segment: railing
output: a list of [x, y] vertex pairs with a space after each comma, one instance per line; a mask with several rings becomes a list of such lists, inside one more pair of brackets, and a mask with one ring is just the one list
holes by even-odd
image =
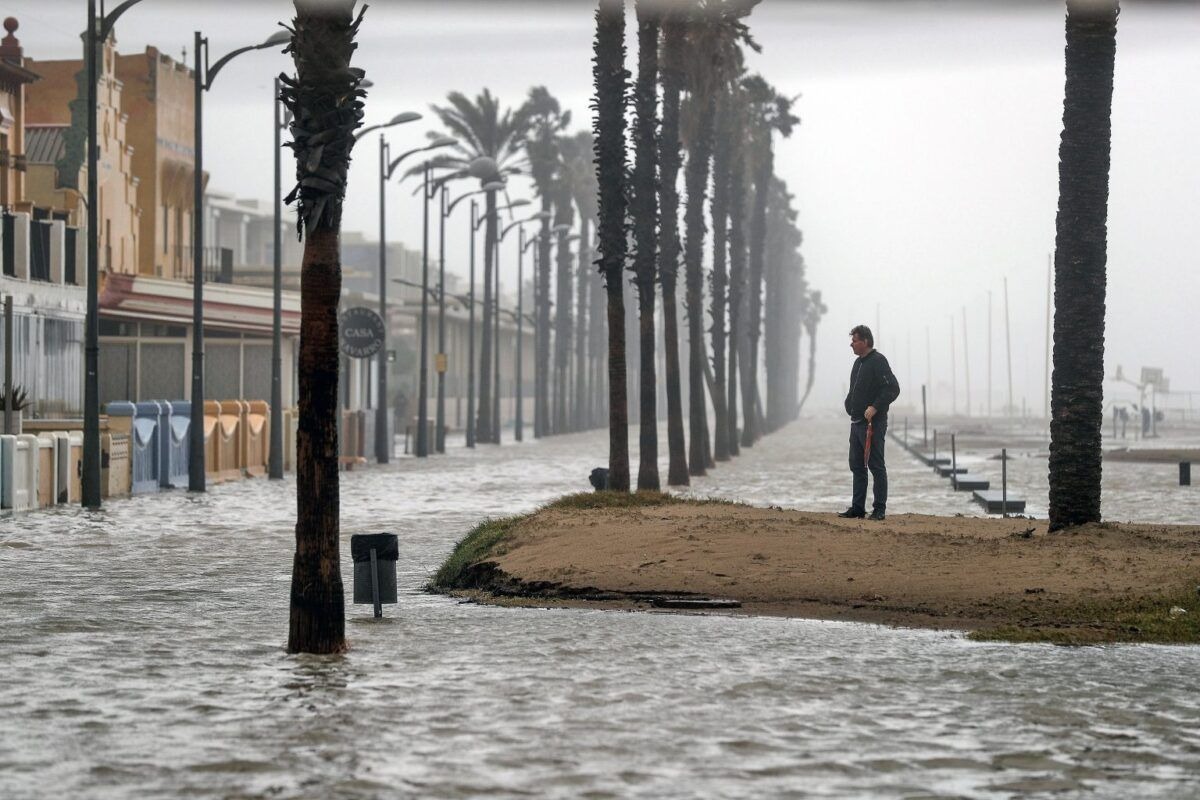
[[30, 279], [35, 280], [49, 282], [51, 278], [51, 247], [50, 242], [52, 222], [35, 220], [30, 222]]
[[[231, 248], [205, 247], [202, 251], [202, 261], [203, 277], [205, 282], [231, 284], [233, 280], [233, 252]], [[190, 247], [176, 246], [174, 263], [177, 267], [174, 274], [180, 279], [192, 283], [194, 271], [194, 250]]]

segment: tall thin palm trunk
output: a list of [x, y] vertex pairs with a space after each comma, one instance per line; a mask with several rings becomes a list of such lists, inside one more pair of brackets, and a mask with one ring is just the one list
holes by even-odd
[[726, 309], [728, 284], [727, 259], [730, 168], [734, 136], [732, 101], [727, 92], [722, 96], [717, 113], [721, 128], [714, 148], [713, 169], [713, 192], [711, 206], [713, 230], [713, 264], [711, 276], [711, 326], [713, 377], [712, 397], [714, 408], [713, 456], [715, 461], [725, 461], [731, 457], [730, 446], [726, 377]]
[[[537, 244], [537, 279], [535, 357], [536, 361], [535, 378], [535, 432], [538, 437], [549, 435], [550, 405], [549, 401], [551, 311], [550, 295], [551, 255], [550, 221], [547, 216], [543, 221]], [[548, 193], [543, 193], [541, 200], [542, 211], [548, 214], [552, 211], [552, 202]]]
[[1111, 113], [1119, 6], [1117, 0], [1067, 0], [1065, 67], [1066, 76], [1059, 174], [1060, 193], [1057, 220], [1055, 263], [1055, 299], [1051, 435], [1049, 466], [1049, 518], [1051, 531], [1101, 520], [1101, 445], [1107, 249], [1106, 228], [1111, 142]]
[[657, 129], [658, 55], [659, 17], [646, 0], [638, 0], [636, 7], [639, 52], [638, 73], [634, 96], [636, 115], [634, 134], [635, 160], [631, 209], [635, 237], [634, 271], [638, 294], [640, 347], [639, 440], [639, 470], [637, 484], [639, 490], [659, 490], [657, 426], [657, 400], [655, 366], [655, 289], [657, 274]]
[[590, 220], [581, 212], [579, 250], [576, 280], [576, 318], [574, 328], [575, 353], [574, 362], [574, 372], [575, 384], [571, 426], [572, 430], [581, 431], [588, 428], [586, 415], [588, 319], [588, 299], [591, 274], [590, 229]]
[[495, 411], [493, 404], [493, 369], [494, 325], [493, 274], [495, 262], [496, 218], [496, 191], [487, 191], [486, 196], [486, 208], [484, 257], [484, 291], [480, 346], [479, 379], [480, 383], [476, 429], [476, 441], [483, 443], [494, 443], [496, 439], [493, 423]]
[[[557, 265], [556, 276], [556, 299], [554, 335], [554, 373], [553, 432], [558, 435], [569, 431], [568, 414], [569, 361], [571, 349], [572, 321], [572, 263], [567, 230], [559, 231], [556, 252]], [[572, 201], [568, 190], [564, 189], [561, 196], [556, 202], [556, 225], [569, 225], [573, 220]]]
[[350, 67], [361, 16], [353, 17], [354, 0], [318, 3], [313, 0], [296, 0], [290, 49], [296, 69], [296, 77], [281, 76], [281, 98], [293, 115], [291, 146], [296, 155], [298, 185], [287, 201], [298, 199], [298, 213], [305, 244], [301, 270], [301, 345], [299, 359], [299, 407], [296, 544], [292, 576], [288, 652], [335, 653], [346, 650], [343, 589], [340, 570], [340, 506], [338, 460], [338, 374], [339, 362], [338, 311], [341, 289], [339, 246], [342, 207], [354, 130], [362, 124], [363, 108], [362, 71]]
[[693, 476], [705, 476], [707, 468], [705, 441], [707, 424], [706, 391], [704, 378], [703, 333], [704, 328], [703, 287], [703, 259], [706, 231], [704, 212], [712, 151], [715, 109], [715, 97], [693, 97], [694, 102], [702, 103], [695, 140], [690, 143], [685, 179], [688, 202], [685, 211], [686, 236], [684, 254], [689, 343], [689, 469]]
[[672, 486], [688, 485], [690, 481], [683, 423], [681, 373], [677, 304], [677, 280], [680, 257], [680, 245], [678, 219], [679, 197], [677, 184], [681, 163], [680, 122], [681, 95], [684, 83], [683, 63], [686, 43], [686, 25], [677, 12], [668, 12], [663, 20], [662, 107], [662, 125], [659, 142], [660, 184], [660, 234], [659, 267], [663, 303], [667, 414], [667, 431], [669, 458], [668, 484]]
[[609, 491], [628, 492], [630, 488], [625, 350], [625, 314], [623, 288], [627, 249], [625, 226], [627, 205], [626, 172], [625, 111], [629, 74], [625, 67], [625, 25], [623, 0], [600, 0], [596, 16], [597, 25], [593, 59], [594, 99], [594, 150], [599, 188], [599, 263], [607, 292], [609, 404]]
[[[730, 382], [730, 406], [728, 410], [730, 430], [730, 452], [735, 456], [740, 454], [738, 439], [738, 382], [742, 375], [739, 371], [742, 367], [745, 339], [745, 318], [746, 248], [745, 225], [746, 190], [745, 165], [745, 145], [738, 143], [733, 151], [733, 161], [730, 171], [730, 373], [727, 378]], [[746, 388], [746, 380], [742, 380], [743, 416], [746, 408], [754, 408], [754, 401]]]
[[749, 268], [746, 293], [748, 317], [746, 324], [746, 351], [748, 358], [744, 371], [748, 391], [745, 412], [745, 425], [742, 435], [742, 445], [749, 447], [761, 436], [759, 412], [749, 413], [760, 406], [758, 381], [759, 349], [762, 327], [762, 296], [764, 261], [766, 241], [766, 213], [771, 179], [773, 174], [773, 159], [769, 130], [765, 132], [766, 142], [761, 148], [754, 176], [754, 199], [749, 240]]

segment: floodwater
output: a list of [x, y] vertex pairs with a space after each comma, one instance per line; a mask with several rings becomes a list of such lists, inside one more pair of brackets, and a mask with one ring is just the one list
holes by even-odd
[[[295, 484], [257, 480], [219, 487], [201, 497], [178, 493], [113, 502], [97, 515], [66, 508], [0, 521], [0, 798], [738, 797], [1200, 797], [1200, 648], [1117, 646], [1076, 649], [972, 643], [955, 634], [787, 619], [483, 607], [424, 593], [421, 587], [458, 538], [481, 518], [522, 512], [567, 491], [585, 488], [587, 472], [605, 461], [607, 434], [598, 432], [468, 452], [451, 443], [451, 455], [343, 475], [343, 533], [391, 530], [401, 535], [401, 601], [378, 623], [364, 605], [347, 607], [352, 651], [343, 657], [293, 657], [285, 654]], [[845, 425], [831, 418], [798, 422], [696, 484], [692, 493], [806, 508], [839, 509], [846, 504]], [[1119, 517], [1195, 522], [1199, 492], [1173, 494], [1170, 469], [1124, 464], [1106, 474], [1106, 510]], [[975, 513], [968, 500], [892, 446], [893, 512]], [[1011, 461], [1014, 482], [1038, 512], [1036, 474], [1046, 463], [1032, 454]], [[1176, 499], [1144, 506], [1140, 492]]]

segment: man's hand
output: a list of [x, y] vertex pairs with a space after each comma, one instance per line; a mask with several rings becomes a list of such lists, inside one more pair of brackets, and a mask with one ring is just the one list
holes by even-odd
[[867, 422], [870, 423], [877, 412], [874, 406], [868, 406], [864, 413], [864, 417]]

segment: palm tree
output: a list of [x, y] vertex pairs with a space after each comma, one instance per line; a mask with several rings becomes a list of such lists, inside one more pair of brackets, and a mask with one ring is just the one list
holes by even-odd
[[759, 346], [762, 323], [762, 289], [767, 208], [774, 171], [773, 133], [777, 131], [784, 136], [790, 136], [799, 119], [791, 113], [792, 100], [781, 95], [759, 75], [752, 75], [741, 81], [746, 93], [750, 111], [749, 133], [752, 145], [754, 196], [749, 242], [750, 254], [747, 295], [749, 316], [747, 323], [747, 350], [748, 360], [744, 376], [749, 379], [749, 398], [746, 403], [745, 415], [746, 423], [742, 435], [742, 446], [751, 446], [761, 435], [758, 409], [760, 404], [757, 381]]
[[684, 256], [689, 333], [689, 397], [690, 447], [688, 459], [691, 475], [705, 475], [708, 460], [707, 443], [707, 415], [705, 397], [703, 330], [703, 256], [705, 236], [704, 208], [712, 154], [717, 96], [742, 72], [741, 42], [758, 51], [743, 20], [760, 0], [707, 0], [689, 20], [687, 71], [689, 95], [685, 131], [689, 152], [685, 180], [688, 201], [685, 213], [686, 234]]
[[550, 410], [549, 399], [551, 306], [549, 292], [550, 273], [551, 227], [550, 214], [554, 200], [556, 176], [560, 167], [559, 136], [570, 125], [571, 115], [569, 111], [562, 111], [559, 101], [542, 85], [531, 89], [525, 107], [530, 119], [530, 135], [525, 144], [530, 174], [541, 203], [541, 210], [547, 214], [543, 219], [537, 246], [538, 250], [536, 280], [535, 312], [537, 323], [535, 327], [535, 393], [534, 426], [535, 436], [545, 436], [549, 431]]
[[[430, 106], [448, 133], [456, 139], [457, 143], [429, 161], [433, 168], [446, 167], [461, 175], [471, 174], [485, 185], [524, 171], [523, 145], [530, 128], [531, 112], [526, 104], [519, 108], [501, 110], [499, 100], [485, 87], [473, 102], [460, 92], [452, 92], [447, 97], [448, 106]], [[496, 190], [486, 193], [484, 264], [484, 295], [480, 345], [479, 390], [476, 438], [478, 442], [497, 442], [499, 431], [494, 430], [493, 383], [493, 354], [494, 304], [492, 296], [497, 232], [497, 213]], [[440, 138], [444, 133], [430, 133], [430, 138]]]
[[634, 134], [635, 152], [631, 207], [635, 244], [633, 272], [638, 293], [640, 356], [639, 470], [637, 484], [638, 490], [659, 490], [655, 358], [656, 347], [654, 318], [656, 271], [657, 206], [658, 48], [660, 21], [658, 12], [645, 0], [636, 2], [639, 55], [637, 80], [634, 92], [636, 118]]
[[296, 15], [291, 28], [292, 39], [287, 49], [293, 56], [297, 77], [281, 76], [281, 99], [292, 114], [290, 146], [296, 155], [298, 185], [286, 200], [298, 204], [299, 229], [305, 240], [302, 268], [301, 349], [299, 359], [299, 410], [296, 545], [293, 565], [288, 652], [335, 653], [346, 650], [343, 587], [340, 575], [340, 513], [338, 448], [338, 374], [339, 362], [338, 307], [341, 290], [339, 243], [343, 201], [354, 133], [363, 119], [363, 71], [350, 66], [362, 13], [353, 17], [355, 0], [295, 0]]
[[763, 337], [764, 363], [766, 382], [766, 433], [773, 432], [791, 420], [795, 412], [797, 383], [798, 347], [805, 291], [803, 258], [798, 254], [803, 236], [796, 225], [797, 213], [792, 206], [793, 198], [782, 179], [772, 178], [767, 214], [764, 278], [765, 291]]
[[1059, 171], [1060, 194], [1056, 226], [1054, 343], [1049, 470], [1049, 518], [1051, 531], [1101, 520], [1101, 444], [1106, 278], [1106, 226], [1111, 144], [1111, 110], [1114, 74], [1118, 0], [1067, 0], [1065, 65], [1066, 77]]
[[721, 93], [717, 103], [717, 130], [713, 161], [713, 192], [711, 204], [711, 214], [713, 229], [713, 264], [710, 283], [711, 297], [713, 384], [711, 393], [714, 407], [715, 427], [713, 446], [715, 461], [724, 461], [731, 458], [726, 377], [726, 321], [728, 281], [727, 262], [729, 228], [728, 224], [731, 166], [736, 137], [740, 131], [735, 109], [739, 99], [733, 90]]
[[551, 431], [554, 435], [568, 432], [568, 378], [572, 331], [572, 260], [569, 244], [569, 231], [574, 222], [574, 203], [570, 177], [560, 168], [553, 183], [554, 219], [554, 229], [557, 233], [556, 248], [556, 263], [554, 333], [553, 387]]
[[597, 12], [593, 64], [595, 96], [593, 102], [594, 152], [599, 191], [599, 267], [604, 279], [608, 302], [607, 312], [609, 341], [608, 364], [609, 386], [609, 491], [630, 491], [624, 327], [625, 313], [622, 289], [627, 251], [625, 224], [627, 206], [626, 175], [625, 111], [629, 74], [625, 67], [625, 25], [623, 0], [600, 0]]
[[809, 292], [804, 306], [806, 310], [802, 318], [804, 331], [809, 341], [809, 348], [808, 371], [805, 390], [797, 406], [797, 415], [809, 397], [815, 381], [815, 369], [816, 335], [819, 323], [828, 310], [822, 300], [822, 295], [819, 290]]
[[561, 168], [569, 184], [579, 216], [579, 245], [575, 326], [575, 387], [572, 426], [572, 430], [584, 430], [592, 424], [588, 411], [589, 353], [592, 338], [589, 333], [593, 315], [600, 322], [600, 316], [595, 314], [590, 300], [592, 284], [598, 279], [591, 265], [591, 246], [592, 228], [598, 212], [596, 172], [592, 162], [593, 140], [591, 131], [585, 130], [559, 140], [562, 157]]
[[658, 269], [661, 285], [664, 326], [665, 371], [668, 449], [669, 453], [668, 484], [672, 486], [688, 485], [690, 481], [683, 427], [676, 288], [680, 256], [678, 217], [679, 199], [677, 181], [681, 163], [680, 120], [681, 96], [685, 84], [686, 38], [686, 9], [678, 8], [665, 12], [662, 22], [663, 34], [661, 68], [662, 96], [662, 124], [659, 140], [660, 192], [659, 198], [660, 238]]
[[[745, 211], [747, 195], [746, 158], [746, 144], [740, 135], [734, 143], [731, 162], [729, 184], [729, 268], [728, 307], [729, 311], [727, 408], [728, 442], [731, 455], [740, 455], [738, 420], [739, 364], [749, 360], [742, 355], [745, 351], [745, 310], [746, 260]], [[740, 107], [734, 130], [744, 130], [744, 107]], [[746, 400], [746, 380], [741, 380], [743, 400]], [[752, 402], [744, 406], [753, 408]]]

